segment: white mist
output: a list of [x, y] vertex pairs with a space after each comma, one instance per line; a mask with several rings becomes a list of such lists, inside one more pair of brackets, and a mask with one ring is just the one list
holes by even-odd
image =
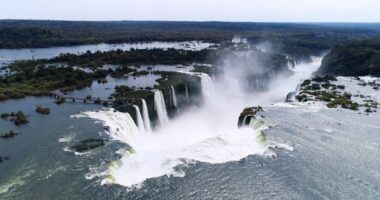
[[[179, 165], [191, 161], [196, 161], [212, 163], [221, 163], [239, 160], [253, 154], [263, 155], [267, 148], [263, 142], [260, 130], [255, 131], [251, 128], [238, 129], [237, 124], [238, 116], [245, 107], [257, 105], [268, 105], [282, 100], [288, 92], [293, 91], [302, 79], [308, 78], [311, 74], [320, 65], [320, 59], [314, 59], [313, 63], [296, 65], [294, 69], [294, 75], [290, 77], [281, 77], [274, 81], [269, 91], [258, 94], [250, 93], [242, 89], [242, 80], [243, 71], [234, 71], [238, 65], [227, 60], [223, 66], [227, 73], [213, 82], [211, 78], [205, 74], [200, 75], [202, 82], [202, 89], [205, 101], [202, 107], [195, 107], [168, 122], [165, 103], [161, 91], [155, 89], [155, 104], [161, 127], [152, 135], [135, 134], [135, 129], [126, 131], [126, 135], [132, 134], [134, 139], [122, 139], [127, 143], [133, 141], [134, 153], [128, 153], [119, 161], [117, 166], [113, 166], [108, 181], [126, 186], [135, 186], [143, 183], [146, 179], [166, 175], [173, 175], [182, 176], [183, 172], [173, 169]], [[91, 117], [101, 120], [108, 126], [125, 127], [114, 121], [121, 113], [114, 113], [114, 117], [107, 118], [89, 115]], [[115, 135], [116, 128], [110, 129], [110, 135]], [[245, 62], [241, 65], [249, 66]]]

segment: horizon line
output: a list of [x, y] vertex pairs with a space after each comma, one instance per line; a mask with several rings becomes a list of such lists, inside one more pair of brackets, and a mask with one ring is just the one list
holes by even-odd
[[199, 23], [262, 23], [283, 24], [337, 24], [380, 24], [380, 21], [376, 22], [362, 21], [315, 21], [314, 22], [310, 21], [233, 21], [211, 20], [144, 20], [131, 20], [127, 19], [117, 20], [84, 20], [80, 19], [76, 20], [66, 19], [31, 19], [21, 18], [23, 19], [2, 18], [0, 21], [50, 21], [55, 22], [53, 21], [60, 22], [166, 22]]

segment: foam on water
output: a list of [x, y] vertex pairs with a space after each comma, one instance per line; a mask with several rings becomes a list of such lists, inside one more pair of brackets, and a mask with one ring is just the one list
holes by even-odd
[[[112, 163], [109, 170], [110, 174], [106, 181], [108, 183], [115, 183], [130, 187], [131, 186], [137, 186], [147, 179], [167, 175], [182, 176], [183, 172], [174, 170], [178, 165], [193, 161], [198, 161], [212, 163], [222, 163], [230, 161], [237, 161], [251, 154], [264, 154], [266, 147], [260, 128], [254, 130], [250, 127], [239, 129], [235, 127], [219, 133], [220, 129], [213, 132], [192, 132], [189, 130], [182, 132], [175, 131], [178, 127], [174, 121], [169, 127], [162, 129], [153, 135], [138, 135], [135, 139], [135, 147], [133, 152], [125, 151], [121, 160]], [[112, 126], [113, 121], [104, 121], [108, 126]], [[183, 119], [176, 123], [183, 123], [182, 120], [188, 121]]]
[[[275, 156], [274, 152], [268, 150], [268, 146], [262, 132], [266, 127], [261, 120], [251, 120], [250, 125], [239, 129], [237, 125], [237, 120], [244, 107], [271, 102], [285, 97], [288, 92], [294, 89], [302, 78], [308, 78], [314, 68], [309, 65], [303, 64], [294, 67], [295, 75], [289, 78], [285, 77], [275, 82], [283, 89], [281, 90], [274, 86], [270, 91], [260, 94], [247, 94], [239, 88], [240, 77], [226, 76], [218, 79], [215, 84], [207, 74], [200, 74], [202, 90], [205, 102], [203, 106], [193, 108], [168, 122], [166, 111], [165, 101], [160, 90], [154, 90], [155, 105], [161, 127], [152, 134], [138, 134], [138, 129], [128, 114], [106, 110], [102, 111], [84, 113], [89, 117], [99, 120], [106, 126], [110, 127], [107, 132], [113, 137], [132, 146], [134, 151], [124, 151], [121, 159], [111, 163], [109, 170], [109, 176], [103, 182], [108, 183], [115, 183], [129, 187], [140, 185], [147, 179], [166, 175], [183, 176], [184, 172], [176, 170], [176, 166], [196, 161], [211, 163], [222, 163], [239, 160], [253, 154], [268, 156]], [[292, 149], [285, 145], [276, 145], [288, 149]], [[305, 68], [305, 74], [301, 69], [297, 67]]]
[[58, 139], [58, 142], [63, 143], [71, 142], [72, 140], [75, 136], [74, 134], [70, 134], [70, 135], [65, 136]]

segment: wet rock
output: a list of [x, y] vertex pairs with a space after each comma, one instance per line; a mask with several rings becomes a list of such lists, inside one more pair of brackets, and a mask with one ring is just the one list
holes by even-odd
[[256, 116], [255, 116], [258, 112], [262, 112], [263, 110], [261, 106], [256, 106], [258, 107], [249, 107], [244, 109], [241, 113], [238, 120], [238, 126], [239, 128], [243, 126], [248, 125], [252, 118], [256, 118]]

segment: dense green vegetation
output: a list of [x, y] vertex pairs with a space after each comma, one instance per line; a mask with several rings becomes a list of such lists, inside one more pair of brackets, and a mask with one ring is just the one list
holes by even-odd
[[200, 82], [200, 81], [199, 77], [187, 74], [176, 72], [159, 72], [157, 73], [161, 75], [161, 78], [156, 81], [160, 84], [156, 86], [156, 88], [161, 89], [165, 89], [171, 87], [169, 86], [174, 86], [183, 84], [188, 83]]
[[352, 94], [346, 93], [347, 92], [342, 93], [340, 90], [344, 90], [344, 86], [340, 85], [336, 85], [329, 82], [338, 80], [334, 76], [330, 76], [320, 77], [317, 76], [311, 80], [305, 80], [301, 85], [300, 91], [296, 98], [299, 102], [304, 102], [316, 100], [327, 102], [326, 106], [329, 108], [336, 108], [339, 106], [346, 109], [357, 110], [359, 109], [359, 104], [351, 100]]
[[338, 46], [331, 51], [323, 60], [321, 68], [316, 72], [321, 75], [330, 74], [330, 75], [351, 76], [366, 76], [364, 75], [380, 76], [380, 38], [370, 39], [372, 40], [357, 41], [353, 42], [347, 45]]
[[86, 87], [91, 85], [93, 80], [99, 78], [96, 73], [87, 73], [81, 70], [70, 67], [60, 67], [41, 65], [41, 61], [20, 61], [12, 64], [11, 69], [15, 71], [16, 73], [10, 76], [0, 78], [0, 100], [3, 100], [13, 98], [22, 98], [26, 96], [38, 96], [47, 95], [50, 91], [58, 89], [65, 91]]
[[69, 65], [77, 65], [85, 67], [100, 67], [106, 64], [122, 65], [159, 64], [183, 64], [195, 62], [207, 62], [209, 57], [215, 52], [211, 50], [192, 51], [180, 50], [172, 49], [173, 48], [165, 50], [161, 49], [145, 49], [126, 51], [118, 50], [103, 52], [98, 51], [93, 53], [89, 51], [86, 53], [81, 55], [71, 54], [63, 54], [48, 61], [50, 62], [63, 62]]
[[216, 67], [201, 65], [194, 65], [194, 70], [193, 68], [192, 72], [205, 73], [210, 75], [210, 76], [217, 73], [217, 69]]
[[18, 134], [11, 130], [7, 132], [0, 135], [1, 138], [5, 139], [9, 139], [15, 137], [17, 134], [18, 136]]
[[92, 139], [88, 139], [81, 141], [77, 144], [69, 148], [77, 152], [81, 152], [80, 153], [94, 149], [105, 145], [105, 141], [107, 140], [101, 139], [94, 139], [90, 138]]
[[23, 125], [29, 123], [27, 116], [21, 111], [19, 111], [15, 113], [14, 112], [8, 113], [3, 113], [1, 114], [1, 118], [7, 120], [12, 121], [15, 125], [20, 126], [18, 125]]
[[[95, 79], [101, 82], [106, 82], [105, 77], [110, 74], [113, 77], [121, 77], [130, 74], [134, 76], [145, 75], [147, 71], [138, 72], [130, 65], [147, 64], [183, 64], [195, 62], [208, 62], [210, 54], [214, 56], [215, 52], [210, 50], [196, 51], [189, 51], [170, 49], [166, 50], [159, 49], [141, 50], [123, 51], [119, 50], [106, 52], [88, 52], [82, 55], [68, 54], [63, 54], [55, 58], [49, 59], [18, 61], [10, 65], [9, 68], [14, 74], [4, 77], [0, 77], [0, 100], [15, 98], [22, 98], [29, 95], [36, 96], [46, 95], [51, 91], [56, 90], [60, 90], [64, 92], [82, 88], [90, 86]], [[101, 68], [106, 64], [113, 64], [121, 66], [114, 69], [105, 70]], [[87, 72], [77, 67], [90, 68], [94, 72]]]
[[50, 114], [50, 108], [46, 107], [38, 106], [36, 106], [36, 112], [42, 114], [46, 115], [49, 114]]
[[247, 38], [251, 42], [255, 42], [271, 41], [276, 49], [289, 54], [304, 57], [330, 49], [337, 45], [346, 43], [354, 39], [365, 39], [379, 35], [380, 28], [380, 24], [349, 24], [275, 23], [259, 23], [215, 22], [192, 22], [128, 21], [94, 22], [55, 21], [7, 20], [0, 20], [0, 49], [5, 48], [26, 48], [75, 45], [84, 44], [107, 43], [135, 42], [148, 41], [182, 41], [197, 40], [215, 42], [229, 42], [236, 35]]

